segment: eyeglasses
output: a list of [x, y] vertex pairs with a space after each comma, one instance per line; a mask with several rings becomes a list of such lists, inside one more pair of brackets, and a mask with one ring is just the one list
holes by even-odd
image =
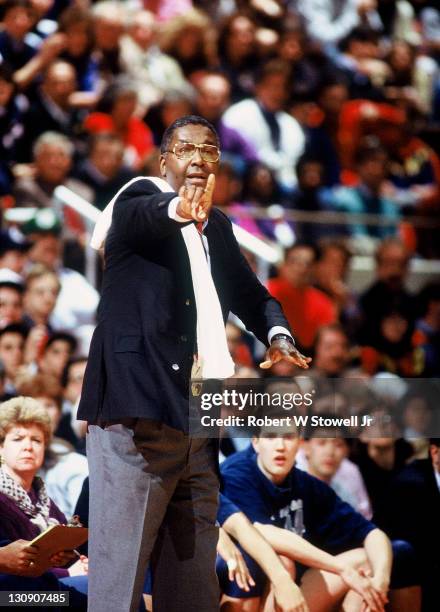
[[220, 152], [218, 147], [214, 145], [204, 144], [198, 144], [187, 142], [179, 142], [174, 145], [173, 149], [165, 152], [174, 153], [175, 156], [180, 159], [191, 159], [195, 155], [197, 148], [200, 152], [201, 157], [205, 162], [214, 163], [218, 161], [220, 157]]

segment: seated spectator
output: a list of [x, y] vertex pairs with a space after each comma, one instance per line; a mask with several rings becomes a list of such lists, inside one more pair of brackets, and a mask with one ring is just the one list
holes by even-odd
[[234, 104], [253, 94], [255, 82], [255, 72], [258, 60], [256, 33], [257, 29], [255, 21], [245, 12], [235, 12], [228, 16], [220, 26], [218, 45], [218, 50], [220, 66], [231, 85], [231, 98]]
[[435, 402], [432, 397], [431, 380], [419, 381], [410, 381], [413, 383], [406, 393], [400, 398], [396, 405], [395, 411], [399, 415], [399, 419], [403, 438], [410, 442], [413, 446], [415, 455], [425, 458], [427, 453], [428, 448], [427, 439], [432, 431], [434, 431], [440, 422], [436, 422], [436, 409]]
[[[308, 380], [319, 394], [314, 405], [315, 410], [327, 412], [334, 410], [339, 397], [344, 405], [349, 402], [354, 394], [358, 413], [369, 399], [360, 381], [368, 377], [357, 368], [350, 367], [353, 356], [348, 335], [343, 326], [338, 322], [321, 326], [316, 335], [313, 350], [313, 363], [304, 380]], [[356, 389], [360, 390], [360, 395], [356, 395]]]
[[134, 172], [124, 164], [124, 145], [119, 137], [111, 133], [99, 133], [91, 137], [88, 156], [79, 162], [78, 167], [72, 172], [73, 176], [93, 190], [94, 195], [92, 201], [96, 207], [102, 210], [119, 190], [123, 185], [136, 176]]
[[287, 85], [289, 77], [289, 66], [279, 60], [272, 60], [263, 65], [257, 78], [255, 90], [255, 98], [248, 98], [231, 106], [224, 114], [222, 120], [225, 126], [240, 131], [244, 138], [257, 150], [260, 160], [275, 172], [278, 184], [286, 193], [290, 193], [297, 183], [294, 167], [304, 148], [304, 135], [297, 121], [282, 109], [287, 100]]
[[[213, 204], [223, 209], [227, 207], [236, 206], [241, 207], [240, 196], [242, 189], [242, 183], [233, 165], [228, 161], [220, 161], [220, 162], [216, 176], [216, 183], [213, 198]], [[230, 211], [225, 212], [226, 214], [230, 214]]]
[[327, 61], [325, 55], [312, 46], [307, 36], [303, 25], [297, 15], [288, 14], [283, 21], [277, 47], [277, 53], [279, 58], [287, 62], [291, 65], [292, 73], [292, 82], [290, 92], [290, 96], [294, 97], [299, 95], [303, 96], [307, 95], [313, 95], [320, 84], [322, 68], [325, 66]]
[[316, 93], [316, 97], [321, 117], [313, 122], [314, 123], [305, 129], [306, 139], [306, 154], [314, 159], [320, 160], [324, 169], [324, 186], [331, 187], [340, 184], [343, 162], [341, 158], [341, 152], [339, 139], [340, 121], [342, 111], [349, 96], [347, 81], [339, 74], [331, 74], [325, 76]]
[[[52, 525], [68, 523], [64, 515], [48, 495], [43, 481], [36, 475], [43, 463], [45, 450], [50, 441], [51, 435], [50, 419], [45, 409], [37, 402], [30, 398], [18, 397], [2, 404], [0, 412], [0, 436], [2, 464], [0, 468], [0, 540], [11, 542], [19, 540], [31, 540]], [[59, 581], [65, 585], [75, 587], [83, 593], [87, 593], [87, 559], [83, 557], [67, 569], [60, 567], [50, 568], [50, 573]]]
[[248, 164], [257, 161], [259, 155], [251, 143], [242, 136], [240, 131], [226, 126], [221, 119], [222, 115], [230, 105], [231, 97], [231, 85], [224, 73], [217, 71], [206, 71], [198, 75], [194, 80], [196, 95], [194, 102], [196, 113], [211, 122], [216, 128], [220, 137], [223, 158], [233, 163], [235, 170], [241, 174]]
[[[396, 227], [399, 217], [399, 211], [397, 203], [384, 195], [384, 183], [388, 173], [387, 169], [389, 161], [386, 151], [374, 142], [369, 142], [357, 150], [355, 157], [355, 167], [360, 183], [354, 187], [341, 187], [334, 190], [331, 199], [331, 205], [334, 210], [347, 213], [354, 216], [353, 221], [349, 217], [345, 232], [354, 238], [353, 245], [357, 244], [356, 238], [367, 236], [373, 239], [382, 239], [388, 236], [396, 234]], [[391, 222], [389, 225], [369, 225], [361, 220], [356, 219], [355, 214], [370, 214]]]
[[229, 351], [236, 367], [240, 366], [253, 367], [253, 359], [249, 348], [243, 339], [243, 332], [239, 327], [232, 322], [228, 321], [226, 325], [226, 337]]
[[87, 363], [87, 357], [72, 357], [67, 363], [64, 369], [61, 379], [61, 384], [63, 388], [62, 416], [56, 434], [70, 442], [78, 452], [85, 454], [85, 438], [87, 431], [87, 423], [76, 419], [78, 403], [81, 393], [85, 370]]
[[23, 297], [24, 287], [21, 283], [7, 279], [6, 275], [0, 273], [0, 330], [11, 324], [18, 324], [22, 322], [23, 312]]
[[420, 375], [423, 367], [421, 351], [417, 347], [413, 348], [412, 339], [414, 328], [413, 321], [407, 307], [403, 305], [384, 305], [383, 310], [372, 331], [371, 337], [362, 343], [361, 352], [361, 364], [362, 370], [371, 376], [379, 372], [388, 372], [404, 377], [410, 377]]
[[34, 56], [36, 52], [34, 48], [25, 41], [26, 36], [31, 30], [33, 26], [32, 4], [26, 0], [11, 0], [13, 1], [3, 3], [1, 12], [2, 30], [0, 34], [0, 50], [3, 61], [8, 62], [15, 71], [26, 65]]
[[13, 181], [11, 167], [15, 160], [17, 155], [17, 145], [23, 134], [23, 127], [22, 118], [26, 102], [24, 96], [17, 94], [17, 88], [13, 78], [13, 73], [11, 68], [4, 60], [0, 66], [0, 133], [2, 137], [0, 140], [0, 195], [10, 195]]
[[[321, 161], [305, 154], [299, 158], [296, 167], [296, 172], [298, 183], [296, 187], [286, 200], [285, 205], [288, 209], [303, 211], [309, 213], [318, 213], [328, 209], [328, 204], [326, 194], [327, 189], [323, 188], [324, 182], [324, 168]], [[329, 234], [325, 224], [316, 223], [310, 222], [294, 221], [294, 229], [297, 239], [301, 241], [314, 243], [324, 236]]]
[[[389, 194], [410, 212], [413, 211], [418, 215], [430, 217], [438, 215], [440, 198], [440, 158], [436, 151], [421, 139], [413, 134], [411, 127], [414, 122], [408, 114], [404, 113], [403, 124], [390, 126], [386, 128], [379, 134], [384, 144], [389, 149], [392, 162], [389, 174]], [[440, 254], [438, 242], [434, 237], [430, 227], [417, 229], [417, 250], [422, 256], [433, 258]]]
[[[310, 610], [330, 610], [343, 601], [350, 590], [349, 598], [354, 597], [358, 604], [370, 597], [377, 601], [384, 602], [391, 587], [392, 610], [401, 611], [400, 603], [413, 605], [413, 611], [420, 610], [420, 595], [417, 582], [404, 565], [409, 544], [398, 542], [394, 544], [394, 567], [393, 577], [390, 582], [393, 559], [390, 542], [384, 533], [345, 503], [325, 484], [293, 466], [299, 443], [297, 433], [293, 428], [287, 432], [263, 430], [258, 437], [253, 438], [252, 446], [226, 459], [221, 466], [224, 493], [252, 522], [263, 526], [263, 533], [271, 543], [270, 528], [275, 525], [286, 530], [286, 541], [291, 531], [304, 537], [307, 541], [328, 553], [337, 555], [335, 562], [345, 566], [332, 574], [326, 572], [321, 564], [314, 565], [315, 569], [297, 568], [297, 577]], [[355, 570], [367, 563], [371, 571], [369, 583], [360, 585], [353, 573], [348, 580], [344, 571], [347, 566]], [[260, 597], [265, 584], [259, 581], [251, 592], [236, 590], [235, 598], [241, 600], [251, 597]], [[384, 603], [371, 603], [372, 609], [381, 609]], [[325, 589], [318, 587], [323, 581], [330, 586]]]
[[407, 280], [410, 257], [409, 252], [401, 241], [396, 238], [386, 238], [377, 248], [375, 254], [375, 261], [376, 265], [375, 276], [371, 285], [360, 297], [359, 303], [362, 322], [359, 334], [359, 340], [361, 344], [367, 344], [377, 328], [377, 324], [384, 312], [395, 306], [405, 305], [409, 314], [415, 312], [414, 298], [406, 289], [405, 284]]
[[77, 347], [77, 342], [74, 336], [65, 332], [53, 332], [50, 336], [41, 351], [41, 355], [37, 363], [39, 372], [47, 376], [53, 376], [60, 384], [62, 375], [69, 359], [73, 356]]
[[[351, 100], [344, 105], [341, 113], [339, 139], [345, 169], [352, 170], [355, 153], [363, 138], [371, 134], [376, 135], [389, 153], [391, 162], [389, 166], [387, 192], [401, 206], [425, 214], [431, 214], [438, 209], [438, 199], [440, 180], [440, 160], [437, 154], [422, 140], [414, 135], [411, 116], [405, 109], [388, 104], [362, 100]], [[347, 173], [346, 180], [353, 180], [353, 176], [349, 178]]]
[[[48, 495], [66, 517], [72, 518], [83, 483], [88, 474], [88, 462], [84, 456], [75, 452], [73, 448], [67, 441], [57, 437], [52, 437], [50, 444], [46, 449], [44, 462], [40, 470], [41, 475], [45, 482]], [[58, 427], [61, 417], [62, 388], [55, 377], [45, 374], [38, 374], [21, 380], [18, 386], [18, 393], [35, 399], [47, 412], [50, 418], [51, 433], [54, 435]]]
[[354, 292], [350, 289], [348, 282], [348, 276], [352, 254], [350, 250], [343, 240], [327, 238], [320, 241], [319, 246], [319, 255], [314, 267], [315, 287], [324, 292], [333, 302], [339, 313], [339, 318], [350, 338], [353, 338], [359, 322], [359, 312], [357, 302], [357, 297]]
[[[52, 208], [55, 204], [54, 192], [57, 186], [63, 185], [89, 202], [93, 197], [93, 192], [83, 183], [76, 179], [69, 177], [74, 153], [74, 146], [69, 138], [60, 133], [48, 131], [40, 135], [36, 140], [33, 146], [33, 154], [34, 172], [32, 176], [24, 177], [17, 179], [13, 190], [16, 206], [23, 207]], [[71, 221], [77, 226], [82, 223], [67, 212], [66, 217], [67, 224]]]
[[57, 34], [48, 37], [38, 50], [28, 42], [27, 36], [31, 31], [34, 25], [34, 6], [29, 0], [9, 0], [3, 3], [1, 12], [2, 20], [2, 30], [0, 34], [0, 54], [3, 60], [11, 66], [14, 72], [14, 81], [20, 89], [25, 89], [32, 84], [40, 72], [47, 68], [56, 57], [63, 47], [63, 39]]
[[368, 25], [363, 25], [353, 29], [339, 44], [340, 53], [335, 57], [335, 63], [347, 77], [350, 85], [350, 98], [358, 98], [382, 100], [383, 94], [381, 89], [386, 80], [390, 75], [390, 68], [381, 57], [379, 33]]
[[397, 431], [396, 429], [386, 437], [373, 437], [376, 431], [370, 427], [369, 433], [361, 435], [351, 453], [351, 458], [359, 467], [371, 501], [373, 512], [373, 521], [381, 527], [386, 528], [386, 511], [391, 483], [404, 466], [413, 455], [413, 448], [410, 443], [400, 438], [396, 439]]
[[133, 79], [139, 92], [139, 102], [144, 110], [155, 104], [160, 103], [166, 93], [173, 91], [187, 94], [191, 93], [191, 87], [186, 80], [178, 63], [175, 59], [161, 51], [157, 43], [158, 39], [158, 25], [152, 12], [145, 10], [136, 12], [129, 16], [126, 34], [122, 38], [120, 43], [121, 49], [121, 60], [125, 73]]
[[404, 40], [393, 40], [387, 59], [390, 69], [390, 73], [385, 83], [385, 96], [391, 102], [398, 102], [409, 109], [413, 109], [425, 115], [430, 115], [432, 111], [435, 88], [435, 81], [438, 76], [438, 66], [433, 58], [418, 51], [417, 47]]
[[[155, 146], [159, 146], [166, 129], [174, 121], [180, 117], [193, 114], [193, 103], [192, 96], [179, 92], [171, 91], [164, 95], [163, 100], [158, 104], [150, 108], [144, 118], [145, 123], [149, 126], [153, 134]], [[159, 171], [155, 170], [152, 174]]]
[[37, 212], [22, 228], [23, 232], [29, 237], [33, 244], [29, 255], [32, 262], [40, 264], [56, 272], [61, 284], [61, 289], [51, 319], [51, 325], [56, 329], [60, 329], [81, 335], [86, 326], [93, 325], [99, 298], [98, 293], [80, 273], [62, 265], [62, 255], [63, 243], [61, 235], [61, 224], [58, 218], [51, 209], [44, 209]]
[[94, 4], [91, 11], [93, 19], [93, 33], [95, 45], [93, 56], [94, 61], [97, 63], [100, 83], [100, 88], [111, 83], [114, 77], [118, 75], [123, 71], [122, 66], [120, 44], [121, 38], [125, 30], [125, 13], [123, 3], [112, 0], [103, 0]]
[[335, 307], [326, 295], [311, 285], [313, 265], [316, 260], [316, 249], [310, 245], [298, 243], [285, 251], [284, 261], [280, 268], [278, 277], [270, 279], [267, 284], [269, 292], [280, 302], [291, 327], [294, 331], [295, 337], [300, 345], [305, 351], [310, 350], [320, 327], [336, 320], [337, 313]]
[[5, 373], [4, 392], [12, 395], [16, 395], [15, 384], [16, 378], [21, 366], [24, 364], [24, 348], [27, 335], [26, 330], [23, 325], [15, 323], [7, 326], [0, 330], [0, 357]]
[[32, 244], [27, 241], [20, 231], [16, 230], [8, 229], [0, 231], [0, 270], [5, 274], [19, 282], [20, 278], [23, 273], [24, 268], [27, 262], [27, 254]]
[[440, 376], [440, 283], [432, 282], [424, 287], [417, 297], [417, 301], [420, 305], [420, 312], [421, 316], [416, 321], [412, 342], [413, 346], [419, 347], [423, 360], [423, 369], [421, 375], [425, 377], [436, 377]]
[[242, 194], [242, 200], [247, 204], [255, 207], [266, 208], [275, 203], [280, 202], [280, 193], [275, 178], [275, 174], [266, 163], [256, 161], [248, 167], [243, 177]]
[[[234, 205], [232, 215], [236, 210], [244, 212], [244, 216], [237, 215], [235, 222], [255, 235], [275, 241], [285, 248], [291, 247], [295, 240], [295, 235], [292, 223], [284, 219], [284, 208], [279, 204], [281, 197], [280, 191], [275, 178], [275, 174], [265, 163], [256, 162], [249, 165], [244, 174], [241, 198], [244, 204]], [[271, 209], [268, 215], [257, 214], [255, 218], [246, 215], [247, 207]]]
[[121, 139], [125, 146], [124, 160], [127, 165], [134, 170], [139, 170], [147, 157], [153, 150], [153, 140], [151, 131], [135, 114], [138, 99], [137, 88], [134, 82], [124, 77], [119, 77], [106, 89], [100, 102], [100, 106], [105, 112], [96, 111], [91, 113], [85, 120], [84, 127], [89, 133], [94, 134], [105, 132], [112, 133]]
[[29, 330], [35, 326], [44, 327], [48, 333], [52, 333], [53, 329], [49, 321], [51, 315], [55, 307], [56, 302], [61, 289], [60, 281], [56, 273], [51, 269], [42, 264], [35, 264], [27, 274], [24, 295], [24, 320]]
[[[349, 504], [358, 512], [366, 518], [371, 520], [372, 514], [371, 507], [362, 477], [358, 467], [348, 459], [349, 447], [346, 437], [347, 433], [343, 428], [327, 428], [311, 427], [308, 435], [297, 456], [296, 467], [303, 469], [313, 476], [329, 485], [341, 499]], [[321, 414], [322, 417], [334, 417], [334, 415]], [[299, 463], [300, 456], [303, 461]]]
[[205, 13], [193, 8], [180, 15], [177, 15], [162, 25], [159, 41], [160, 50], [175, 59], [178, 63], [183, 72], [185, 78], [189, 78], [191, 74], [199, 70], [204, 70], [211, 67], [214, 61], [213, 47], [210, 43], [210, 35], [213, 36], [211, 21]]
[[92, 56], [93, 45], [94, 41], [93, 36], [93, 20], [90, 12], [78, 6], [73, 5], [67, 7], [61, 14], [58, 20], [58, 31], [64, 34], [65, 40], [65, 47], [59, 56], [59, 58], [73, 65], [76, 72], [76, 80], [79, 92], [93, 92], [97, 89], [98, 85], [97, 63]]
[[29, 109], [23, 116], [24, 130], [24, 135], [20, 142], [19, 162], [30, 162], [34, 144], [37, 138], [46, 131], [55, 132], [63, 134], [72, 139], [75, 145], [80, 145], [80, 137], [79, 132], [82, 120], [81, 113], [71, 105], [71, 97], [76, 89], [76, 76], [75, 69], [70, 63], [58, 60], [51, 63], [44, 73], [41, 84], [35, 97]]
[[440, 528], [438, 518], [440, 511], [440, 439], [432, 437], [429, 441], [429, 457], [425, 459], [419, 459], [405, 466], [396, 476], [389, 491], [387, 498], [388, 532], [394, 537], [403, 538], [413, 546], [421, 572], [423, 601], [423, 612], [435, 612], [438, 604], [438, 578], [440, 571], [440, 565], [436, 543], [440, 541]]
[[335, 0], [329, 0], [319, 1], [299, 0], [296, 8], [305, 21], [306, 28], [310, 37], [324, 45], [335, 45], [345, 37], [355, 27], [364, 21], [368, 22], [372, 20], [376, 25], [377, 29], [380, 29], [381, 22], [375, 11], [375, 3], [358, 3], [347, 0], [342, 0], [340, 3]]

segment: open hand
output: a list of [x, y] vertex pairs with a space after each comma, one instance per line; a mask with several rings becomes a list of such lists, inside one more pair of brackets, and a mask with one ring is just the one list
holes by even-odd
[[275, 339], [271, 344], [265, 355], [265, 361], [259, 364], [261, 369], [269, 369], [274, 364], [282, 360], [285, 360], [294, 364], [304, 369], [308, 369], [311, 358], [305, 356], [298, 351], [294, 344], [284, 339]]

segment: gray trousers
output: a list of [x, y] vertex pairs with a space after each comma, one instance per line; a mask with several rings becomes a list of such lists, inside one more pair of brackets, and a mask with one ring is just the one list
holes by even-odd
[[211, 440], [196, 439], [156, 421], [144, 419], [131, 419], [118, 424], [111, 424], [103, 428], [90, 424], [87, 443], [90, 477], [89, 538], [89, 581], [88, 612], [137, 612], [141, 598], [147, 566], [150, 562], [153, 575], [153, 612], [219, 612], [219, 592], [215, 566], [218, 531], [215, 525], [217, 509], [219, 484], [216, 468], [216, 450]]

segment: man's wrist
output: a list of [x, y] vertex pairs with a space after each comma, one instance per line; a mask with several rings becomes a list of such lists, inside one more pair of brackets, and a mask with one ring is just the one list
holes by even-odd
[[295, 346], [295, 342], [291, 336], [283, 333], [275, 333], [271, 338], [271, 344], [275, 341], [279, 340], [283, 340], [288, 342]]
[[191, 217], [187, 218], [182, 216], [179, 212], [180, 197], [177, 196], [171, 200], [168, 206], [168, 216], [172, 219], [180, 223], [187, 223], [193, 219]]

